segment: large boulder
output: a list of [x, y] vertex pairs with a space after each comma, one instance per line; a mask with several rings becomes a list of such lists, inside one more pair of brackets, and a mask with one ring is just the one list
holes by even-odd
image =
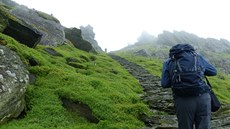
[[0, 96], [0, 100], [1, 98], [0, 105], [0, 124], [4, 123], [13, 118], [15, 118], [19, 116], [24, 109], [25, 107], [25, 100], [24, 98], [27, 84], [29, 80], [29, 73], [17, 54], [6, 47], [7, 46], [0, 45]]
[[99, 46], [97, 47], [94, 47], [97, 45], [91, 45], [93, 44], [88, 41], [83, 39], [82, 32], [80, 29], [76, 28], [65, 28], [65, 35], [68, 40], [72, 42], [75, 47], [81, 50], [83, 50], [89, 52], [97, 53], [103, 50], [99, 50], [98, 51], [98, 47], [100, 48]]
[[83, 40], [84, 40], [88, 41], [92, 46], [94, 50], [95, 49], [96, 52], [102, 52], [102, 50], [98, 44], [98, 43], [95, 39], [95, 33], [93, 31], [93, 27], [89, 25], [85, 26], [87, 27], [81, 26], [80, 25], [80, 29], [82, 33], [81, 33]]
[[4, 4], [6, 6], [10, 7], [10, 13], [14, 15], [17, 18], [21, 20], [27, 24], [28, 29], [34, 30], [36, 33], [40, 33], [41, 35], [41, 39], [39, 40], [39, 44], [52, 46], [56, 46], [60, 44], [63, 44], [65, 39], [64, 28], [56, 18], [51, 15], [38, 11], [34, 9], [30, 9], [27, 7], [22, 5], [18, 5], [18, 4], [9, 0], [0, 0], [0, 4]]
[[39, 41], [40, 41], [42, 34], [40, 33], [35, 29], [34, 29], [26, 23], [24, 21], [20, 20], [14, 16], [10, 13], [10, 7], [5, 5], [2, 5], [0, 2], [0, 32], [1, 32], [12, 37], [22, 43], [30, 47], [32, 47], [36, 46]]

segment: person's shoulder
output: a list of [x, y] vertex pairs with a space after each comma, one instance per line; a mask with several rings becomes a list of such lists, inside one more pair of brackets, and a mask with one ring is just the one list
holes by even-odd
[[203, 60], [205, 60], [204, 56], [198, 53], [197, 55], [198, 59]]
[[203, 56], [199, 54], [198, 55], [198, 63], [200, 63], [202, 65], [206, 65], [208, 63], [207, 59]]
[[171, 61], [173, 59], [170, 58], [168, 58], [164, 60], [164, 63], [167, 63]]
[[172, 61], [172, 59], [171, 58], [167, 58], [164, 62], [165, 65], [170, 65]]

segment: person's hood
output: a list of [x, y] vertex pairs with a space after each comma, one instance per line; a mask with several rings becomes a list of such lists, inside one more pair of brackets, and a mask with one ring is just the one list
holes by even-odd
[[172, 58], [174, 57], [172, 56], [174, 56], [185, 51], [195, 51], [194, 47], [189, 44], [178, 44], [174, 46], [170, 49], [169, 53], [169, 57]]

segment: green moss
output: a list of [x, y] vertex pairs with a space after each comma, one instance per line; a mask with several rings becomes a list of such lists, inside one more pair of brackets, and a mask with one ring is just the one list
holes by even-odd
[[83, 55], [82, 55], [79, 57], [84, 60], [82, 61], [89, 62], [90, 60], [87, 56]]
[[82, 63], [82, 61], [80, 59], [72, 57], [67, 57], [66, 59], [67, 63], [71, 62]]
[[[54, 50], [63, 55], [63, 57], [55, 57], [51, 56], [44, 51], [45, 46], [38, 45], [35, 49], [30, 48], [24, 45], [5, 35], [0, 33], [0, 39], [7, 44], [7, 46], [18, 53], [25, 64], [27, 64], [29, 71], [36, 76], [36, 80], [33, 84], [29, 85], [26, 94], [27, 109], [24, 118], [13, 120], [1, 126], [1, 128], [20, 129], [28, 128], [33, 129], [43, 129], [47, 128], [52, 129], [111, 129], [134, 129], [143, 127], [144, 123], [138, 119], [139, 114], [150, 112], [148, 108], [140, 99], [139, 94], [143, 91], [137, 80], [133, 77], [115, 61], [105, 54], [102, 53], [97, 55], [79, 50], [68, 45], [63, 45], [56, 47], [52, 47]], [[78, 101], [88, 105], [92, 109], [93, 115], [100, 120], [98, 124], [89, 123], [86, 119], [79, 116], [74, 115], [63, 107], [60, 97], [68, 98], [74, 101]], [[82, 59], [86, 61], [79, 62], [71, 60], [72, 64], [77, 64], [78, 68], [70, 66], [67, 62], [70, 56], [73, 59], [80, 60]], [[32, 58], [39, 62], [39, 65], [30, 67], [28, 59]], [[117, 73], [116, 75], [110, 71], [112, 67]], [[95, 55], [97, 59], [90, 59]], [[84, 69], [79, 69], [79, 67], [84, 67]]]
[[[11, 20], [20, 22], [17, 18], [10, 13], [10, 9], [12, 9], [12, 8], [5, 5], [0, 4], [0, 15], [4, 17], [4, 19], [9, 20], [7, 19], [11, 19]], [[9, 24], [7, 22], [7, 21], [4, 21], [5, 25]], [[1, 20], [3, 20], [2, 17]]]
[[75, 67], [76, 68], [83, 69], [87, 69], [87, 66], [84, 65], [80, 63], [72, 62], [67, 63], [71, 66]]
[[91, 56], [90, 55], [90, 59], [91, 61], [95, 61], [97, 59], [95, 55]]

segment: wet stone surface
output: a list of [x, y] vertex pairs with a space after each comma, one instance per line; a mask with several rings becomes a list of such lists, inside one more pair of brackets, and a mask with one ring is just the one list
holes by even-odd
[[9, 49], [5, 46], [0, 45], [0, 57], [1, 55], [0, 62], [0, 99], [1, 97], [0, 106], [0, 124], [2, 124], [13, 118], [16, 118], [23, 110], [25, 106], [25, 102], [24, 97], [26, 89], [27, 84], [29, 80], [29, 73], [25, 66], [17, 54]]

